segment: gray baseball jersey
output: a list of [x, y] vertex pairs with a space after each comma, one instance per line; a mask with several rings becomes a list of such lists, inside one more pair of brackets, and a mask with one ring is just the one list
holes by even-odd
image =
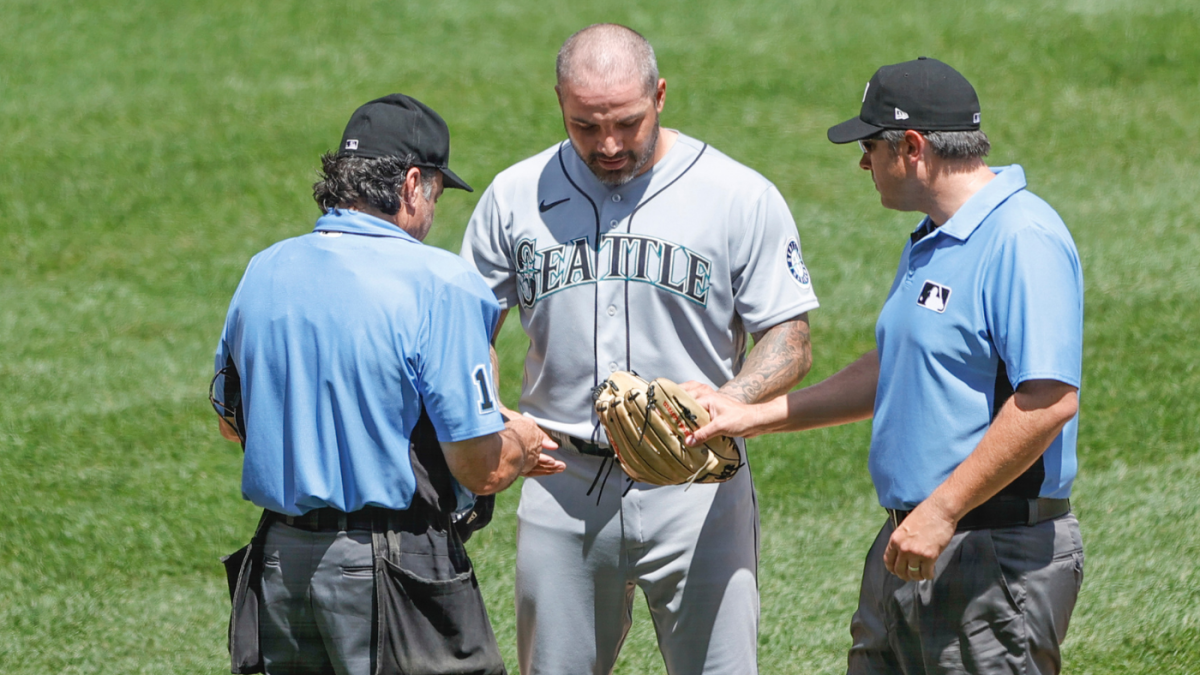
[[462, 253], [484, 276], [504, 309], [518, 308], [531, 345], [526, 358], [521, 409], [547, 428], [584, 438], [603, 438], [592, 408], [591, 389], [615, 370], [633, 370], [647, 378], [666, 377], [676, 381], [695, 380], [719, 386], [739, 372], [744, 356], [747, 336], [818, 307], [790, 211], [777, 189], [764, 177], [700, 141], [680, 133], [674, 146], [651, 170], [616, 188], [601, 183], [565, 141], [500, 173], [484, 193], [467, 227]]
[[[742, 367], [747, 333], [758, 332], [817, 307], [791, 216], [781, 195], [765, 178], [700, 142], [681, 134], [669, 152], [644, 174], [617, 188], [601, 184], [566, 141], [499, 174], [483, 195], [467, 228], [462, 254], [484, 275], [504, 308], [517, 308], [531, 344], [526, 358], [521, 408], [546, 428], [580, 438], [604, 441], [592, 409], [591, 389], [617, 369], [635, 370], [645, 376], [723, 384]], [[643, 588], [664, 660], [671, 675], [752, 675], [756, 672], [758, 519], [749, 466], [727, 483], [662, 487], [624, 481], [604, 459], [581, 454], [565, 443], [556, 455], [568, 465], [564, 473], [524, 481], [518, 513], [516, 588], [518, 654], [522, 675], [610, 674], [630, 624], [634, 585]]]

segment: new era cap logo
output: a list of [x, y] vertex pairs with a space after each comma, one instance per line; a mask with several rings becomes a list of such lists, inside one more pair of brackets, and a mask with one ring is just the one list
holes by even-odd
[[896, 107], [894, 113], [896, 120], [904, 120], [909, 118], [909, 114], [906, 112]]
[[981, 113], [977, 112], [973, 114], [973, 123], [977, 124], [980, 123], [981, 117]]
[[359, 141], [356, 139], [347, 139], [345, 143], [345, 148], [343, 149], [350, 150], [354, 150], [358, 149]]
[[951, 293], [951, 288], [934, 282], [926, 281], [923, 287], [917, 302], [920, 306], [939, 313], [944, 313]]

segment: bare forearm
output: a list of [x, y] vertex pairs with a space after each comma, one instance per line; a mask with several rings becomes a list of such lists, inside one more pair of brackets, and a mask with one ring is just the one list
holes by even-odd
[[719, 389], [720, 393], [741, 402], [754, 403], [772, 399], [788, 391], [805, 377], [811, 368], [811, 348], [807, 315], [803, 314], [795, 319], [778, 324], [756, 337], [756, 342], [740, 372]]
[[821, 383], [758, 404], [748, 405], [713, 392], [709, 387], [697, 382], [684, 383], [684, 387], [707, 408], [713, 420], [693, 434], [689, 443], [696, 445], [716, 435], [751, 437], [763, 434], [803, 430], [858, 421], [872, 416], [879, 371], [876, 351], [872, 351]]
[[879, 376], [879, 364], [876, 350], [872, 350], [821, 383], [788, 394], [786, 418], [778, 431], [798, 431], [850, 423], [872, 418]]
[[477, 494], [490, 494], [504, 490], [508, 487], [523, 473], [527, 470], [530, 457], [517, 433], [510, 427], [497, 434], [501, 440], [499, 454], [500, 458], [487, 491]]
[[1027, 470], [1042, 454], [1068, 421], [1074, 417], [1078, 406], [1077, 392], [1069, 385], [1051, 381], [1041, 381], [1036, 383], [1026, 383], [1006, 402], [977, 447], [926, 500], [947, 519], [956, 522], [971, 510], [989, 499]]
[[472, 492], [485, 495], [499, 492], [511, 485], [518, 475], [543, 476], [561, 472], [565, 467], [564, 463], [546, 455], [545, 451], [553, 450], [558, 447], [533, 420], [509, 411], [505, 411], [505, 428], [500, 432], [458, 442], [443, 442], [442, 447], [451, 473], [462, 485]]
[[484, 495], [497, 493], [508, 487], [526, 469], [527, 454], [517, 433], [509, 425], [503, 431], [478, 438], [456, 443], [443, 443], [451, 473], [462, 485], [475, 494]]

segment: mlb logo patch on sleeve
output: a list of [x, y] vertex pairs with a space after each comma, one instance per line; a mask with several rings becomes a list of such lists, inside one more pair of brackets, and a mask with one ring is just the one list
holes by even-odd
[[948, 287], [931, 281], [926, 281], [919, 296], [917, 303], [921, 306], [939, 313], [944, 313], [952, 290]]

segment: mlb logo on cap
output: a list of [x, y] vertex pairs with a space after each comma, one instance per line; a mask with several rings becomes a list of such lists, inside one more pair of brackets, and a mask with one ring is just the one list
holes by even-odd
[[359, 143], [357, 139], [347, 139], [345, 142], [344, 150], [354, 150], [358, 149], [358, 145]]

